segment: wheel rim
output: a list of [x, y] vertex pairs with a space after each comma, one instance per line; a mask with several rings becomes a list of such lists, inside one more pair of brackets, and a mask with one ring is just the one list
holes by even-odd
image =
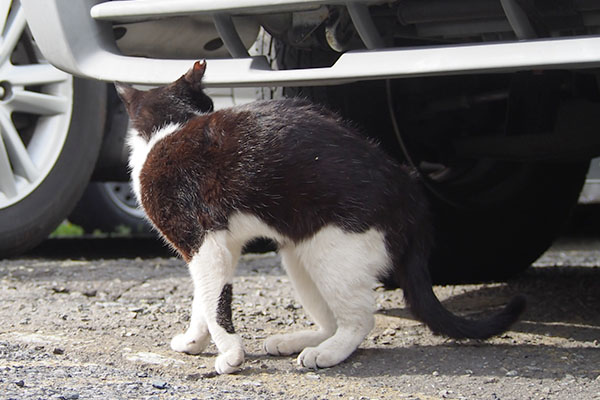
[[27, 197], [41, 184], [52, 169], [61, 152], [66, 139], [71, 119], [73, 100], [73, 77], [42, 61], [27, 30], [24, 12], [19, 1], [0, 1], [0, 190], [0, 209], [12, 206]]
[[144, 217], [144, 213], [138, 206], [134, 196], [129, 182], [102, 182], [103, 189], [107, 194], [111, 201], [120, 209], [127, 214], [140, 219]]

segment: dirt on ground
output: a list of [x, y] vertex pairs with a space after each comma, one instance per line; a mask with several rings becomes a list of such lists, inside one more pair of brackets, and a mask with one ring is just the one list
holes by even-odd
[[241, 370], [234, 375], [216, 375], [213, 371], [216, 350], [212, 344], [203, 355], [193, 356], [173, 352], [169, 346], [170, 338], [186, 329], [189, 318], [192, 288], [185, 264], [176, 258], [84, 260], [27, 258], [0, 261], [0, 399], [433, 399], [600, 399], [600, 250], [579, 251], [576, 247], [553, 250], [519, 278], [507, 283], [435, 287], [435, 291], [446, 307], [459, 314], [478, 316], [502, 306], [515, 294], [525, 294], [529, 305], [521, 321], [505, 334], [487, 341], [456, 341], [436, 336], [409, 314], [400, 291], [377, 290], [376, 327], [357, 351], [340, 366], [316, 371], [300, 368], [293, 357], [268, 357], [261, 347], [265, 338], [274, 333], [304, 329], [312, 325], [295, 299], [276, 254], [244, 256], [235, 279], [233, 311], [236, 329], [244, 338], [248, 358]]

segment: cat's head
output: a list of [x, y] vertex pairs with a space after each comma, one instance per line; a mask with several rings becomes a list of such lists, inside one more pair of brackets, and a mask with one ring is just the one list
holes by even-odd
[[115, 82], [116, 90], [125, 106], [133, 127], [137, 133], [147, 141], [151, 138], [156, 131], [165, 126], [172, 123], [184, 123], [196, 115], [213, 111], [213, 101], [203, 92], [202, 81], [206, 67], [206, 61], [196, 61], [191, 69], [174, 82], [170, 84], [145, 91], [138, 90], [127, 84]]

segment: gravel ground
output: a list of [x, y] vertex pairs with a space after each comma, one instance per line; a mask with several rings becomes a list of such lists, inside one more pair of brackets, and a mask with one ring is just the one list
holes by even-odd
[[280, 267], [279, 258], [273, 254], [244, 256], [234, 283], [234, 321], [246, 344], [247, 360], [242, 370], [234, 375], [218, 376], [212, 372], [216, 349], [212, 345], [204, 355], [192, 356], [176, 353], [168, 348], [171, 337], [185, 330], [188, 319], [192, 288], [184, 262], [173, 258], [90, 260], [27, 258], [0, 261], [0, 399], [372, 399], [600, 399], [600, 250], [600, 245], [582, 251], [580, 245], [566, 245], [549, 252], [525, 274], [511, 283], [438, 287], [434, 289], [447, 307], [464, 315], [501, 307], [513, 294], [524, 293], [530, 304], [522, 320], [504, 335], [485, 342], [450, 340], [434, 335], [408, 314], [400, 291], [377, 291], [376, 328], [351, 359], [332, 369], [312, 371], [297, 367], [294, 358], [265, 356], [261, 342], [270, 334], [301, 329], [311, 325], [293, 296], [290, 284]]

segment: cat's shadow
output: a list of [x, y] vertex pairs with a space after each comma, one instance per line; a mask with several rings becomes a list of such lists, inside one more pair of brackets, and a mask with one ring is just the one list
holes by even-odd
[[[450, 297], [443, 301], [444, 307], [464, 315], [479, 318], [486, 316], [486, 311], [473, 314], [470, 310], [492, 310], [497, 309], [516, 294], [523, 294], [527, 299], [527, 307], [521, 319], [510, 330], [517, 332], [552, 336], [572, 339], [576, 341], [593, 341], [600, 338], [600, 268], [580, 267], [554, 267], [550, 268], [531, 268], [516, 279], [501, 285], [488, 285]], [[379, 310], [383, 315], [408, 319], [414, 319], [408, 309], [403, 307]]]
[[[549, 268], [531, 268], [516, 279], [504, 285], [489, 285], [451, 297], [444, 301], [444, 306], [452, 310], [477, 310], [493, 304], [497, 305], [503, 303], [513, 295], [520, 293], [527, 297], [528, 306], [520, 321], [516, 323], [506, 335], [507, 344], [502, 344], [477, 341], [446, 341], [440, 345], [414, 345], [407, 347], [360, 349], [335, 372], [359, 376], [376, 376], [382, 373], [403, 375], [420, 374], [460, 375], [464, 374], [505, 376], [507, 371], [502, 360], [510, 359], [517, 365], [510, 368], [525, 376], [547, 378], [563, 377], [567, 374], [575, 376], [586, 376], [590, 371], [572, 367], [584, 360], [594, 363], [593, 358], [600, 362], [600, 356], [597, 343], [600, 338], [600, 268], [578, 267], [553, 267]], [[380, 311], [389, 317], [412, 318], [407, 308], [391, 308]], [[527, 334], [542, 339], [530, 343], [522, 340], [512, 343], [510, 338], [521, 334]], [[556, 339], [568, 339], [570, 346], [554, 345]], [[545, 360], [551, 359], [555, 368], [542, 368]]]

